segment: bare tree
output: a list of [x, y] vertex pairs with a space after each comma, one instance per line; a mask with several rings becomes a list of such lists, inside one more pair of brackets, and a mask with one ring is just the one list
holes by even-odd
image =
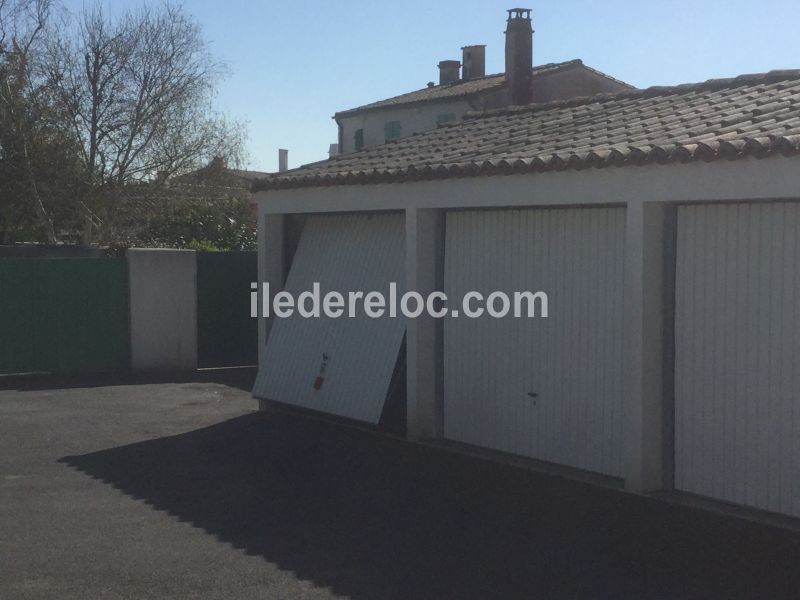
[[178, 6], [163, 4], [155, 8], [146, 6], [126, 13], [117, 19], [111, 19], [98, 7], [85, 10], [78, 18], [77, 26], [49, 43], [43, 69], [56, 103], [65, 114], [80, 147], [80, 155], [90, 203], [102, 199], [108, 209], [123, 186], [158, 180], [197, 168], [215, 156], [225, 156], [232, 165], [241, 159], [244, 132], [239, 124], [229, 122], [212, 109], [214, 91], [225, 69], [212, 56], [198, 24]]
[[[35, 147], [49, 136], [42, 133], [39, 102], [40, 90], [32, 75], [32, 51], [45, 29], [52, 6], [52, 0], [0, 0], [0, 159], [5, 177], [0, 182], [1, 211], [9, 221], [14, 212], [14, 200], [23, 195], [23, 204], [31, 203], [46, 241], [53, 243], [56, 239], [52, 220], [42, 200], [34, 168]], [[24, 190], [18, 194], [21, 182]], [[8, 227], [4, 227], [4, 233], [8, 234]]]

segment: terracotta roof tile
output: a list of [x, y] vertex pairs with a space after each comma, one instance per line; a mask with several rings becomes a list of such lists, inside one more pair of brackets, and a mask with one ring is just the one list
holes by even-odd
[[800, 154], [800, 70], [767, 73], [672, 87], [660, 87], [551, 103], [468, 114], [463, 121], [405, 138], [256, 180], [254, 189], [413, 180], [523, 172], [697, 160], [734, 159], [747, 155]]

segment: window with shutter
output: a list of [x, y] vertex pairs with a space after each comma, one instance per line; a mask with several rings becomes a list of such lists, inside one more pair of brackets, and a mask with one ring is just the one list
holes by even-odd
[[388, 141], [394, 139], [399, 138], [401, 134], [401, 125], [400, 121], [387, 121], [384, 128], [385, 132], [385, 140]]

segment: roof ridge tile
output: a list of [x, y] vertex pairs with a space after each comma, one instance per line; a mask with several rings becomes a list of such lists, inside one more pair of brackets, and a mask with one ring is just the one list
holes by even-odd
[[[363, 112], [393, 107], [412, 105], [424, 102], [431, 102], [459, 98], [500, 86], [504, 84], [505, 72], [499, 72], [465, 80], [460, 79], [450, 83], [421, 88], [358, 106], [354, 108], [339, 111], [334, 114], [334, 119]], [[578, 58], [559, 62], [554, 62], [531, 66], [533, 77], [547, 75], [577, 66], [581, 66], [605, 78], [634, 89], [631, 85], [594, 68], [585, 65], [582, 59]], [[477, 85], [492, 79], [499, 79], [504, 79], [488, 86]], [[455, 92], [431, 97], [442, 90], [446, 90]]]
[[699, 91], [715, 91], [721, 89], [737, 87], [748, 84], [794, 80], [800, 80], [800, 68], [790, 70], [775, 70], [760, 74], [751, 74], [730, 78], [710, 79], [702, 82], [679, 84], [671, 86], [651, 86], [647, 88], [630, 90], [614, 93], [607, 93], [584, 96], [544, 103], [538, 103], [520, 106], [513, 106], [482, 111], [472, 111], [464, 115], [463, 119], [475, 119], [527, 112], [543, 111], [552, 109], [585, 106], [620, 99], [651, 98], [669, 95]]

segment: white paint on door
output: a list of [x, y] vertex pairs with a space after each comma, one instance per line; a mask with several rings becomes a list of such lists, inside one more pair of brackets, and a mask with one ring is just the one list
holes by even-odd
[[675, 483], [678, 490], [800, 517], [800, 305], [800, 203], [685, 205], [678, 208], [678, 227], [675, 336], [676, 340], [675, 388]]
[[[369, 318], [360, 306], [355, 316], [304, 318], [296, 314], [288, 318], [275, 318], [254, 389], [254, 396], [374, 423], [379, 421], [405, 330], [404, 318]], [[296, 300], [301, 292], [312, 289], [313, 282], [320, 282], [322, 296], [332, 290], [347, 296], [350, 291], [380, 291], [388, 297], [389, 282], [398, 282], [398, 296], [404, 292], [404, 220], [401, 214], [361, 215], [314, 215], [307, 218], [285, 287]]]
[[597, 208], [466, 211], [448, 213], [446, 223], [445, 290], [450, 298], [459, 298], [467, 291], [491, 292], [544, 291], [549, 299], [549, 318], [447, 318], [444, 330], [444, 426], [445, 438], [619, 477], [623, 476], [622, 455], [622, 357], [624, 208]]

